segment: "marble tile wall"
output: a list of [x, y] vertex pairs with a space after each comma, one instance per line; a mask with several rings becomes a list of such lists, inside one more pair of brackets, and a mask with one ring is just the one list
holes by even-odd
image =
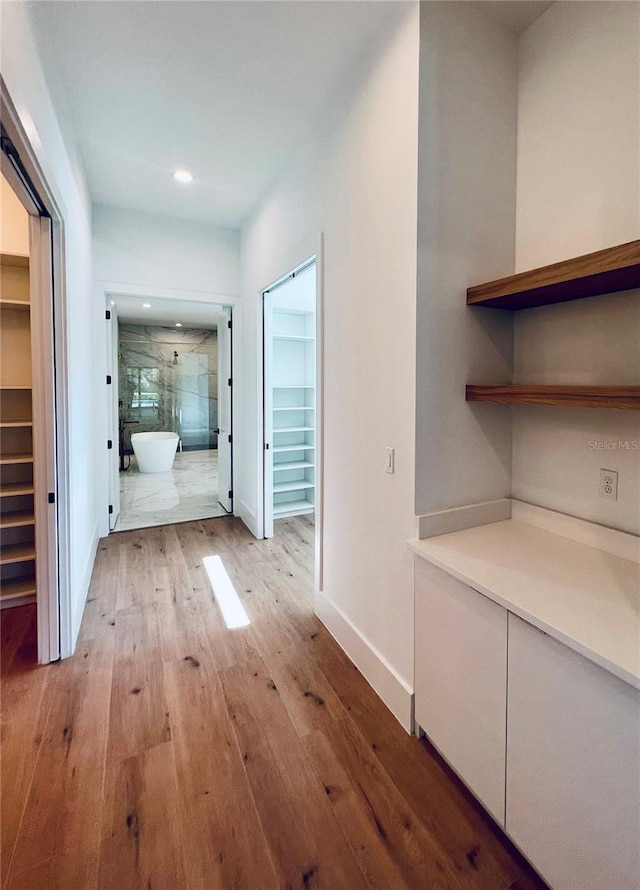
[[130, 436], [132, 432], [168, 430], [178, 432], [184, 449], [208, 449], [217, 447], [217, 335], [215, 330], [182, 329], [121, 323], [119, 327], [119, 387], [120, 421], [138, 421], [124, 426], [124, 451], [131, 454]]

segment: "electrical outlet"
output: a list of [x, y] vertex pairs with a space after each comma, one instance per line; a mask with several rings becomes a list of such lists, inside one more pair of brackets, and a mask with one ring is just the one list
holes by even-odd
[[600, 469], [599, 496], [604, 499], [615, 501], [617, 501], [618, 495], [618, 472], [612, 470]]
[[394, 474], [395, 464], [395, 449], [392, 447], [385, 447], [385, 469], [386, 473], [390, 474]]

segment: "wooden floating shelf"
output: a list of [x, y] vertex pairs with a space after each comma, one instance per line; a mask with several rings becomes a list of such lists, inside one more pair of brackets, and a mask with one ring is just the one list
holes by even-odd
[[519, 310], [640, 288], [640, 239], [613, 247], [472, 287], [467, 290], [467, 304], [471, 305], [512, 310]]
[[466, 390], [466, 401], [487, 401], [507, 404], [540, 405], [561, 407], [612, 408], [627, 410], [640, 410], [640, 386], [555, 386], [517, 385], [467, 385]]

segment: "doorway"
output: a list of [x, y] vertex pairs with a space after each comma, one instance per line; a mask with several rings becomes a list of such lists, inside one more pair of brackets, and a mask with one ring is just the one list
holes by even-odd
[[[66, 580], [67, 561], [61, 561], [59, 551], [67, 543], [66, 476], [64, 465], [58, 466], [56, 442], [66, 442], [64, 416], [57, 416], [56, 400], [64, 372], [64, 322], [54, 329], [54, 294], [57, 312], [62, 311], [64, 298], [61, 285], [62, 241], [58, 214], [3, 85], [2, 93], [1, 176], [0, 270], [2, 294], [0, 301], [0, 377], [1, 477], [0, 486], [2, 542], [0, 548], [0, 606], [4, 623], [14, 620], [22, 624], [27, 610], [35, 617], [37, 661], [45, 664], [71, 652], [72, 644], [69, 631], [70, 602]], [[56, 380], [56, 358], [61, 377]]]
[[263, 291], [263, 327], [264, 483], [264, 537], [273, 537], [276, 522], [295, 516], [309, 516], [309, 522], [315, 522], [318, 466], [317, 335], [316, 258], [312, 257]]
[[230, 306], [182, 300], [109, 294], [107, 309], [108, 384], [111, 388], [109, 403], [111, 439], [109, 518], [110, 530], [120, 531], [229, 515], [233, 509], [232, 460], [232, 403], [231, 342], [233, 327]]

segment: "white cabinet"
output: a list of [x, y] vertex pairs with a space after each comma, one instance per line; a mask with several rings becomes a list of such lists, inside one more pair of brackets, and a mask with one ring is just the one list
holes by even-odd
[[505, 806], [505, 745], [506, 731], [507, 611], [423, 559], [416, 557], [416, 628], [415, 705], [416, 721], [436, 747], [499, 823], [504, 826]]
[[556, 890], [637, 890], [640, 886], [640, 692], [514, 615], [509, 615], [506, 830]]

